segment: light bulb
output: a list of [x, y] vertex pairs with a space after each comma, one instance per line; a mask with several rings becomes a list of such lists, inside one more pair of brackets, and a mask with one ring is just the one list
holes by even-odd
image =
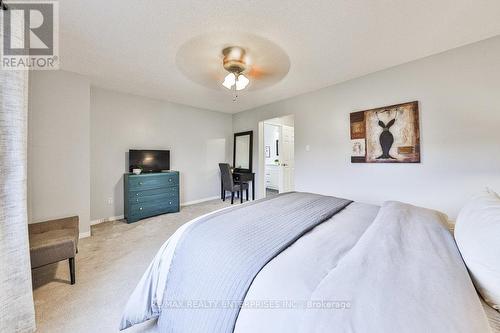
[[221, 84], [228, 89], [231, 89], [234, 85], [236, 82], [236, 76], [233, 74], [235, 73], [229, 73], [225, 78], [223, 83]]
[[244, 76], [245, 75], [240, 74], [236, 82], [236, 90], [242, 90], [246, 88], [246, 87], [249, 83], [249, 79]]

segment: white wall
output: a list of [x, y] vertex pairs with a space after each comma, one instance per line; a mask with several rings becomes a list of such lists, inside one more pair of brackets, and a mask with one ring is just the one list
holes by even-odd
[[[230, 115], [94, 88], [91, 92], [89, 80], [83, 76], [62, 71], [38, 71], [30, 73], [28, 178], [29, 214], [31, 222], [75, 214], [80, 215], [82, 232], [89, 231], [89, 220], [121, 215], [123, 211], [122, 198], [122, 175], [126, 170], [126, 153], [129, 148], [171, 149], [172, 168], [181, 171], [181, 201], [186, 202], [216, 196], [219, 192], [217, 162], [231, 160], [232, 132], [254, 130], [254, 170], [258, 170], [258, 121], [291, 114], [295, 116], [295, 131], [296, 189], [340, 196], [377, 204], [384, 200], [395, 199], [442, 210], [454, 217], [464, 201], [486, 185], [500, 191], [500, 93], [500, 37], [491, 39], [293, 98], [234, 115]], [[413, 100], [420, 101], [422, 164], [350, 164], [349, 112]], [[305, 152], [305, 145], [310, 145], [311, 151]], [[107, 198], [113, 198], [110, 206]]]
[[89, 78], [65, 71], [35, 71], [30, 73], [29, 106], [28, 197], [29, 222], [37, 222], [72, 215], [80, 215], [80, 233], [87, 236], [90, 232], [90, 221], [98, 219], [123, 215], [123, 173], [127, 171], [128, 160], [127, 151], [132, 148], [171, 149], [171, 168], [181, 172], [181, 204], [218, 196], [220, 191], [218, 163], [230, 160], [232, 139], [232, 115], [109, 91], [104, 89], [91, 87]]
[[89, 164], [90, 152], [90, 83], [84, 76], [62, 71], [31, 71], [30, 76], [28, 133], [29, 139], [28, 156], [28, 196], [29, 218], [30, 222], [35, 222], [68, 216], [76, 215], [80, 216], [80, 233], [86, 233], [90, 232], [90, 168]]
[[[123, 175], [128, 169], [128, 149], [170, 149], [171, 169], [180, 171], [181, 179], [181, 203], [220, 196], [220, 183], [218, 163], [228, 161], [231, 153], [232, 115], [204, 110], [182, 105], [140, 97], [92, 87], [91, 92], [91, 133], [90, 137], [91, 149], [91, 220], [123, 215]], [[107, 203], [111, 197], [112, 204]]]
[[[287, 114], [295, 114], [295, 189], [302, 191], [308, 191], [340, 196], [366, 202], [379, 204], [385, 200], [398, 200], [441, 210], [454, 218], [465, 200], [487, 186], [500, 191], [500, 37], [491, 39], [376, 73], [340, 84], [234, 115], [233, 120], [234, 131], [254, 130], [257, 134], [259, 121]], [[422, 164], [350, 164], [349, 116], [350, 112], [416, 100], [420, 102]], [[258, 142], [254, 142], [254, 170], [257, 170]], [[305, 151], [305, 145], [310, 145], [310, 152]]]

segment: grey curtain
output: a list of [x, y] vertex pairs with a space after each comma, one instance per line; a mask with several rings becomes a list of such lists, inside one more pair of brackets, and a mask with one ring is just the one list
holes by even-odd
[[34, 306], [32, 294], [31, 274], [27, 224], [27, 114], [28, 71], [10, 71], [0, 69], [0, 332], [33, 332], [35, 328]]

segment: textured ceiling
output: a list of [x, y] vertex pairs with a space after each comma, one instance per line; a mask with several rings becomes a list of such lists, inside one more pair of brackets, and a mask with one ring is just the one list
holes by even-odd
[[[136, 1], [126, 0], [60, 0], [60, 45], [62, 69], [88, 75], [94, 85], [139, 95], [171, 101], [207, 109], [234, 113], [328, 86], [340, 82], [500, 34], [500, 0], [329, 0], [325, 1], [197, 0], [170, 1], [160, 0]], [[233, 33], [250, 33], [272, 41], [285, 51], [290, 60], [290, 70], [283, 80], [269, 88], [241, 93], [238, 102], [232, 102], [231, 93], [221, 87], [220, 91], [210, 89], [188, 79], [176, 66], [176, 55], [183, 44], [201, 34], [228, 32], [228, 44]]]

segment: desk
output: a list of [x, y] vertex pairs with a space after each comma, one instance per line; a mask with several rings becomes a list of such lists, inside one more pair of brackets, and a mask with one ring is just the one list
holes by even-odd
[[[255, 200], [255, 173], [251, 172], [233, 172], [233, 180], [236, 182], [251, 182], [252, 192], [252, 200]], [[223, 189], [222, 178], [221, 180], [221, 200], [223, 196]]]

